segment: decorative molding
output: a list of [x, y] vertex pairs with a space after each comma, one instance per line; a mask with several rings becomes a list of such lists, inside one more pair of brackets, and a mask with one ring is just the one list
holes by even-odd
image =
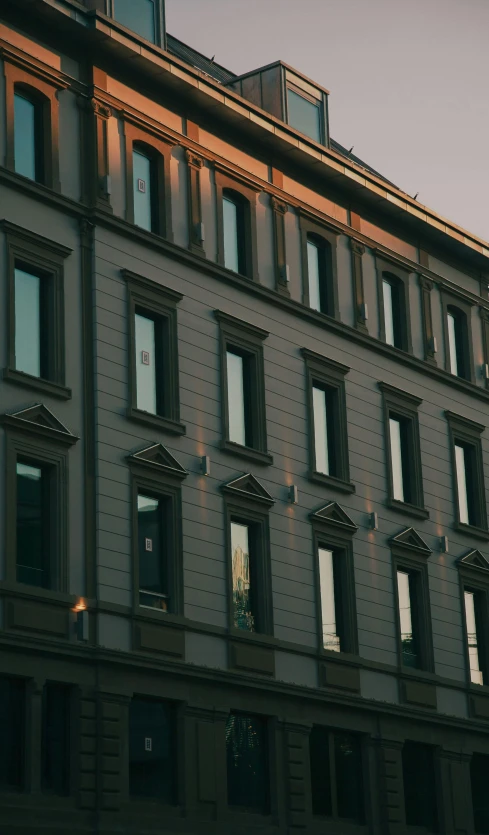
[[226, 494], [239, 496], [270, 507], [276, 502], [273, 498], [253, 474], [248, 473], [221, 485], [221, 491]]
[[356, 532], [358, 528], [351, 518], [341, 506], [336, 501], [331, 501], [326, 505], [311, 513], [309, 517], [311, 521], [320, 523], [324, 526], [328, 526], [336, 530], [347, 532], [352, 535]]
[[34, 433], [66, 445], [74, 445], [80, 438], [74, 435], [44, 404], [36, 404], [17, 412], [3, 414], [0, 418], [0, 423], [11, 428], [20, 430], [24, 432]]
[[478, 572], [482, 572], [485, 576], [486, 580], [489, 572], [489, 562], [479, 550], [473, 549], [463, 556], [456, 560], [456, 564], [458, 568], [466, 568]]
[[185, 155], [186, 161], [188, 165], [199, 170], [203, 168], [205, 163], [204, 158], [200, 156], [190, 149], [185, 147]]
[[396, 547], [408, 550], [424, 556], [429, 557], [432, 552], [426, 543], [413, 527], [408, 527], [389, 539], [390, 545]]
[[128, 456], [127, 459], [130, 463], [135, 464], [149, 468], [161, 473], [163, 472], [177, 479], [181, 480], [187, 477], [188, 473], [172, 454], [160, 443], [156, 443]]

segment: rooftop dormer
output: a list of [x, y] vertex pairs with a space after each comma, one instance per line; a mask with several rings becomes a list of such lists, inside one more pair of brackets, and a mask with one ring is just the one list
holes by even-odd
[[109, 16], [126, 28], [153, 44], [165, 48], [165, 7], [164, 0], [84, 0], [88, 9], [99, 11]]

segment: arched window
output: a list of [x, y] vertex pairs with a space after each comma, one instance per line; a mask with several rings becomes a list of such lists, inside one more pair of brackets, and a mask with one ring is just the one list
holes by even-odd
[[468, 349], [467, 322], [465, 313], [455, 306], [449, 305], [447, 308], [447, 328], [448, 344], [446, 348], [448, 354], [447, 361], [448, 370], [454, 375], [466, 379], [470, 379], [469, 353]]
[[158, 188], [157, 161], [155, 153], [148, 147], [141, 143], [134, 143], [132, 155], [134, 222], [138, 227], [154, 232], [159, 232], [158, 207]]
[[14, 91], [14, 171], [36, 182], [44, 182], [45, 177], [44, 166], [44, 152], [43, 119], [44, 102], [35, 92], [22, 85], [16, 85]]
[[334, 316], [332, 279], [332, 254], [329, 242], [317, 235], [307, 235], [307, 257], [308, 291], [309, 306], [313, 309]]
[[247, 202], [243, 196], [229, 189], [224, 189], [222, 198], [223, 226], [224, 266], [229, 269], [242, 275], [248, 275], [247, 254], [247, 234], [246, 230]]
[[397, 348], [406, 350], [406, 333], [405, 310], [404, 287], [403, 282], [398, 279], [395, 275], [385, 272], [382, 275], [382, 287], [385, 342]]

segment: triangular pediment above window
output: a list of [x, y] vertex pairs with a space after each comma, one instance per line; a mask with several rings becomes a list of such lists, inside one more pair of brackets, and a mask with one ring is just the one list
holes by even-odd
[[248, 473], [222, 485], [221, 488], [223, 492], [270, 506], [274, 504], [274, 500], [263, 486], [252, 474]]
[[332, 501], [318, 510], [310, 514], [310, 520], [327, 524], [337, 529], [353, 533], [357, 530], [357, 527], [351, 518], [341, 506], [336, 502]]
[[79, 439], [43, 404], [36, 404], [27, 408], [12, 413], [4, 414], [1, 419], [3, 424], [22, 431], [32, 432], [39, 435], [50, 438], [69, 445], [76, 443]]
[[171, 475], [176, 478], [182, 479], [186, 477], [188, 473], [171, 453], [161, 444], [157, 443], [141, 450], [128, 456], [128, 461]]
[[400, 533], [390, 539], [391, 545], [400, 546], [427, 556], [431, 555], [431, 550], [426, 543], [414, 528], [410, 527], [401, 531]]
[[465, 567], [479, 571], [489, 573], [489, 561], [477, 550], [475, 549], [470, 551], [458, 560], [456, 564], [460, 567]]

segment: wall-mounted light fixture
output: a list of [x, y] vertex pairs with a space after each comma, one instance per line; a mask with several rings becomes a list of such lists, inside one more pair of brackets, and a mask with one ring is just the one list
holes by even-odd
[[211, 461], [209, 455], [205, 455], [201, 457], [200, 468], [201, 474], [205, 476], [209, 476], [211, 472]]
[[298, 486], [296, 485], [290, 485], [288, 489], [288, 501], [293, 504], [298, 504], [299, 499], [298, 490]]
[[440, 551], [443, 553], [448, 553], [449, 549], [449, 545], [448, 538], [445, 534], [439, 538], [439, 543]]
[[368, 514], [368, 526], [371, 530], [376, 531], [379, 529], [378, 517], [378, 513], [374, 511]]

